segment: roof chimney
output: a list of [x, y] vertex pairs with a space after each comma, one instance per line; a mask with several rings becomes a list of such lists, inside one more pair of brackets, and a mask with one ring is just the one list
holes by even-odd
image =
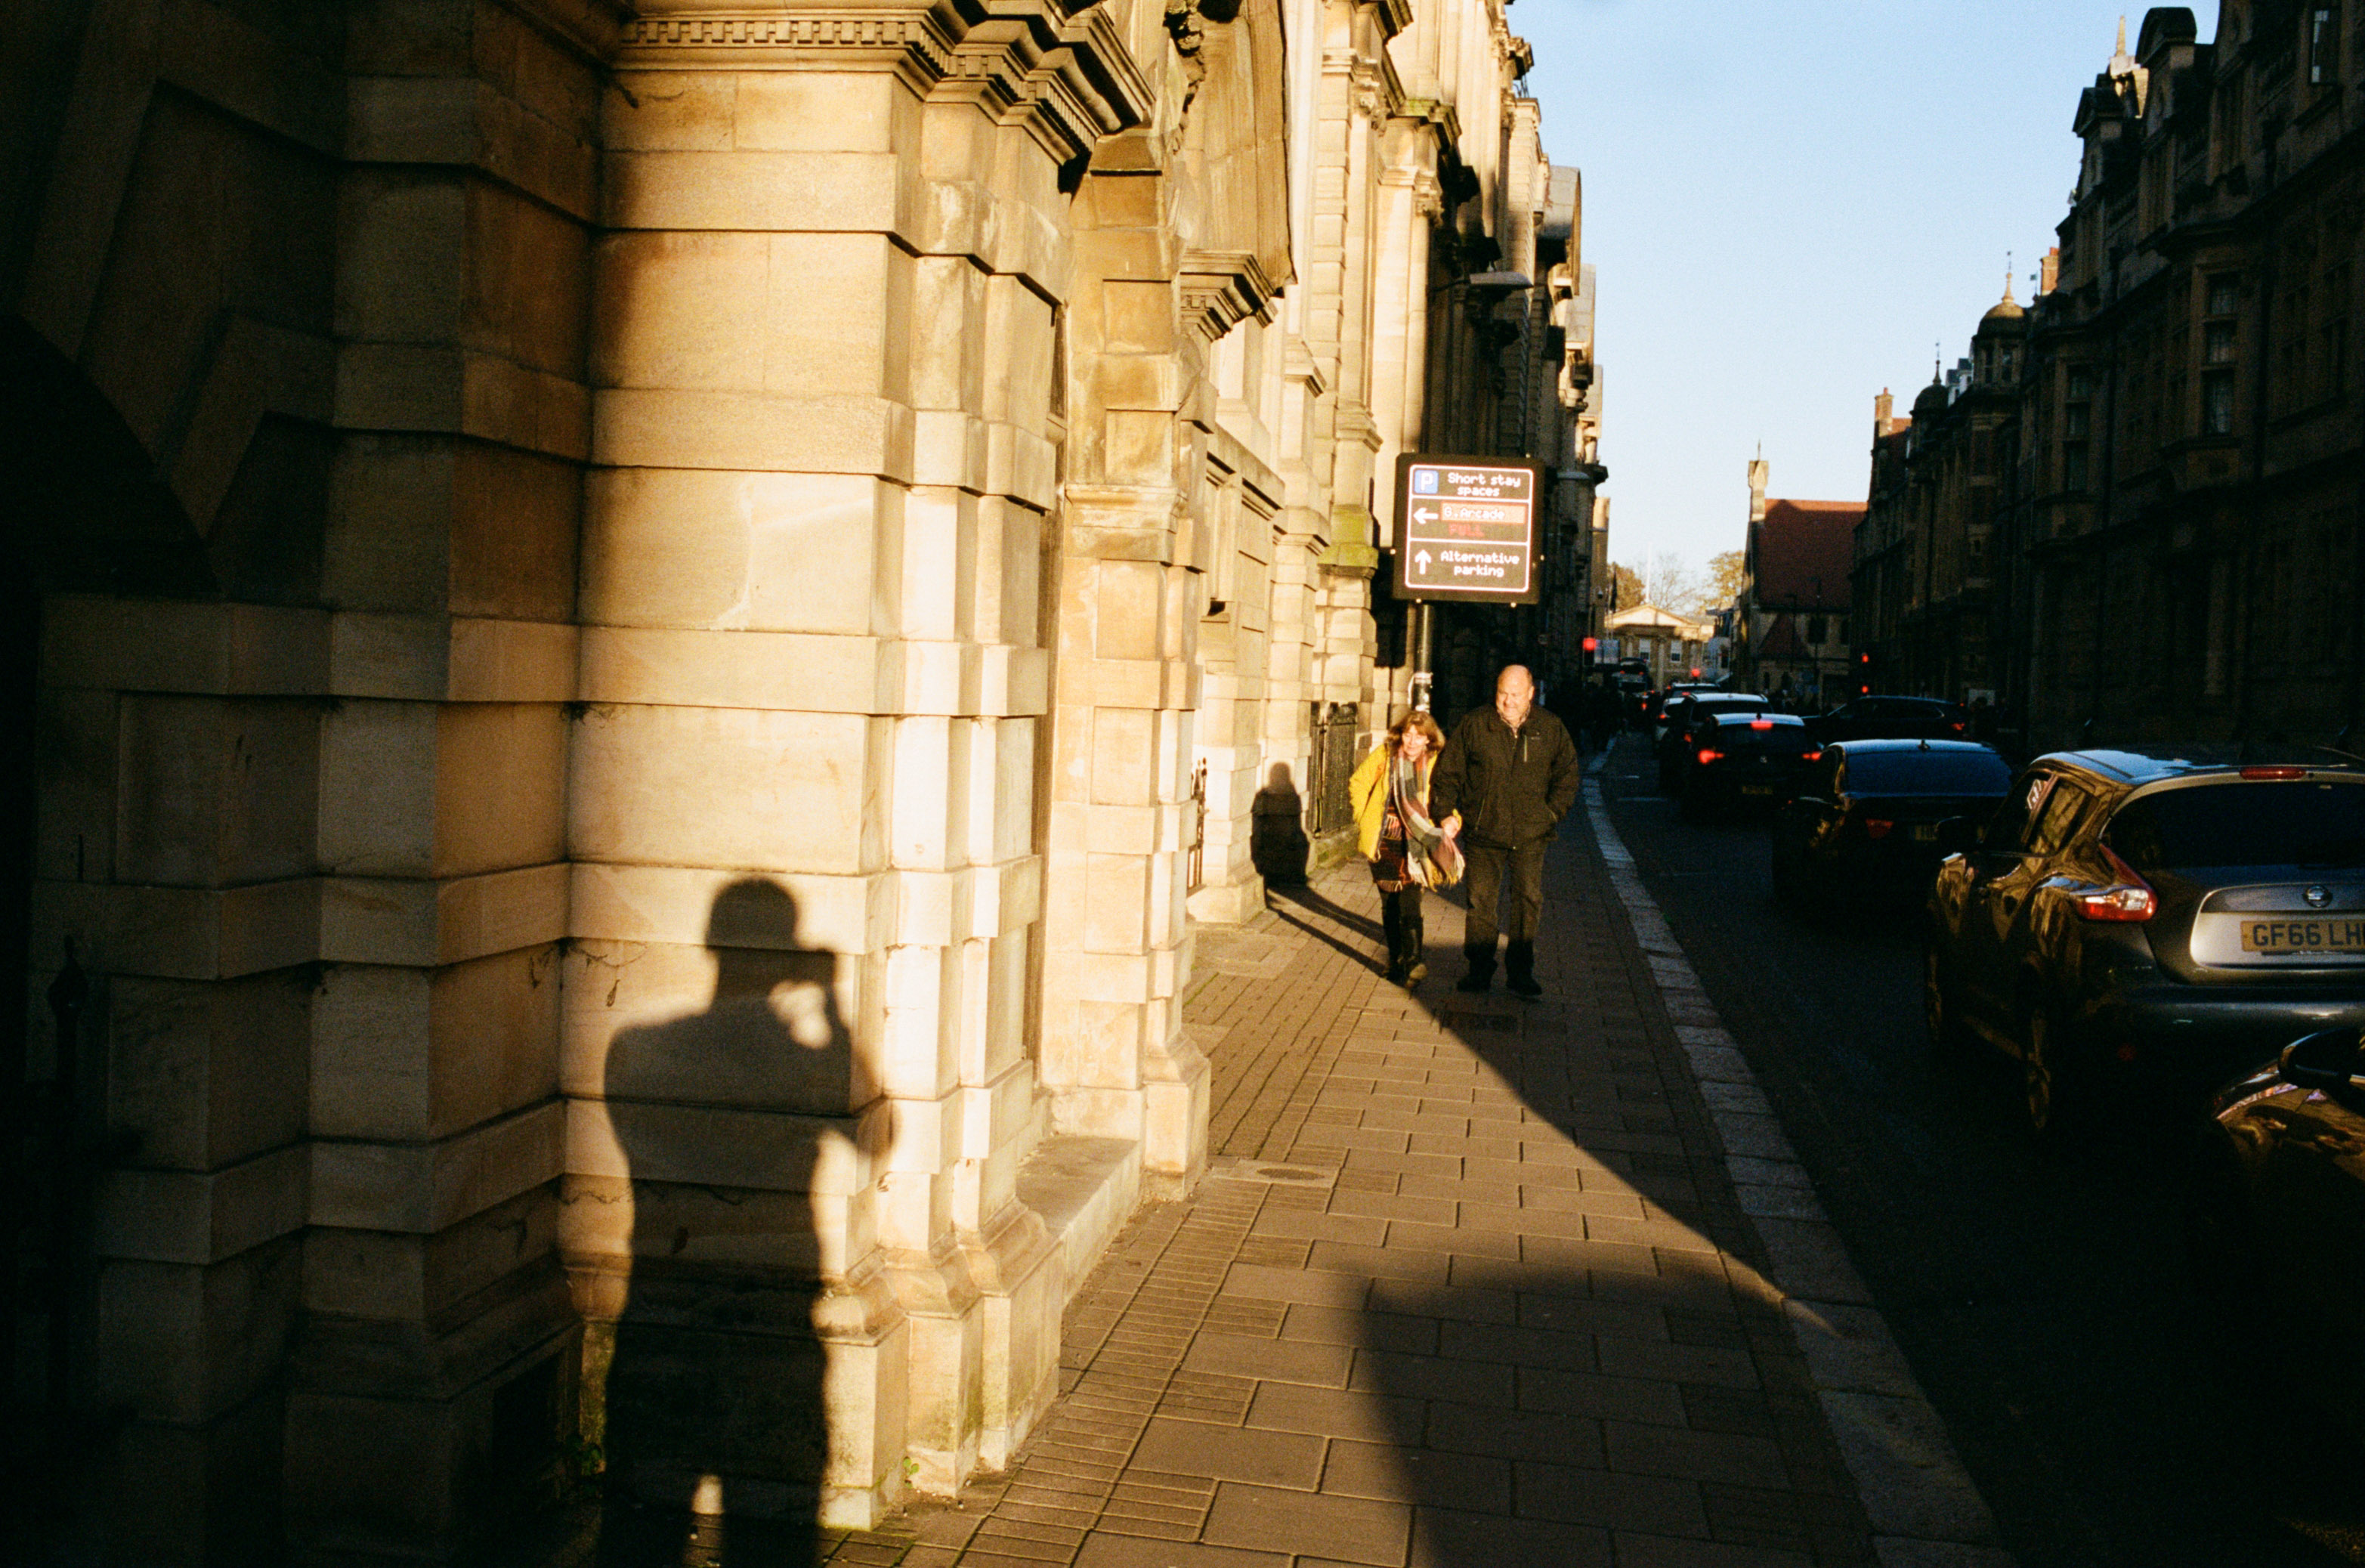
[[1890, 390], [1885, 387], [1875, 398], [1876, 438], [1890, 434], [1893, 420], [1893, 398]]

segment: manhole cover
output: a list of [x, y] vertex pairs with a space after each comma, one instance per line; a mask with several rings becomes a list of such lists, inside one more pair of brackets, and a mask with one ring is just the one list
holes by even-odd
[[1319, 1167], [1288, 1164], [1231, 1158], [1211, 1160], [1208, 1172], [1211, 1178], [1279, 1184], [1328, 1187], [1334, 1184], [1335, 1173]]

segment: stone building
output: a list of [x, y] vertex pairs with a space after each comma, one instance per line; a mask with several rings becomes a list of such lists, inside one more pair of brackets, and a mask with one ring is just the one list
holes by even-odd
[[[2124, 37], [2076, 107], [2080, 156], [2057, 253], [2024, 318], [2003, 334], [1983, 321], [1977, 344], [2025, 335], [2019, 369], [1977, 370], [1949, 450], [1977, 449], [1972, 425], [1990, 426], [1994, 502], [1879, 529], [1864, 559], [1967, 546], [1981, 510], [1989, 511], [1986, 659], [2007, 729], [2035, 748], [2096, 738], [2127, 741], [2248, 738], [2350, 745], [2365, 711], [2365, 626], [2347, 607], [2365, 572], [2357, 317], [2360, 216], [2365, 216], [2365, 23], [2352, 6], [2226, 0], [2214, 42], [2201, 43], [2190, 9], [2152, 8], [2130, 54]], [[1897, 656], [1938, 679], [1940, 619]], [[1874, 506], [1900, 474], [1877, 434]]]
[[1732, 678], [1736, 689], [1787, 695], [1804, 705], [1830, 705], [1853, 693], [1846, 684], [1850, 645], [1851, 565], [1855, 531], [1866, 513], [1860, 503], [1767, 498], [1768, 464], [1761, 457], [1749, 463], [1750, 510], [1741, 589], [1733, 614]]
[[1859, 672], [1884, 691], [1992, 704], [2005, 655], [1997, 645], [1996, 582], [2002, 554], [1998, 545], [2019, 462], [2019, 387], [2026, 356], [2026, 313], [2015, 300], [2008, 278], [2003, 297], [1981, 318], [1969, 356], [1917, 395], [1911, 418], [1894, 418], [1886, 390], [1876, 399], [1872, 475], [1866, 510], [1854, 540], [1852, 637]]
[[0, 25], [13, 111], [0, 122], [0, 431], [11, 461], [6, 700], [14, 736], [0, 913], [17, 1171], [30, 1183], [8, 1273], [13, 1469], [60, 1555], [136, 1562], [421, 1562], [454, 1559], [605, 1453], [611, 1484], [667, 1504], [856, 1523], [1006, 1460], [1052, 1398], [1059, 1311], [1106, 1238], [1142, 1198], [1186, 1192], [1205, 1160], [1207, 1063], [1180, 1026], [1193, 923], [1257, 907], [1260, 803], [1309, 785], [1341, 724], [1349, 757], [1400, 690], [1372, 602], [1389, 457], [1461, 420], [1568, 407], [1573, 361], [1532, 388], [1483, 274], [1515, 257], [1537, 321], [1579, 288], [1574, 205], [1552, 264], [1553, 200], [1503, 0], [1041, 0], [842, 9], [694, 0], [99, 0], [30, 7]]

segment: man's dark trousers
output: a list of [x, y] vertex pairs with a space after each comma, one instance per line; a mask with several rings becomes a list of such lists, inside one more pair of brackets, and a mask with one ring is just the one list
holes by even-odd
[[1509, 979], [1518, 983], [1533, 979], [1535, 937], [1541, 920], [1543, 861], [1549, 840], [1537, 839], [1516, 848], [1472, 842], [1464, 844], [1468, 906], [1463, 949], [1473, 977], [1490, 979], [1496, 968], [1497, 931], [1508, 937], [1504, 960]]

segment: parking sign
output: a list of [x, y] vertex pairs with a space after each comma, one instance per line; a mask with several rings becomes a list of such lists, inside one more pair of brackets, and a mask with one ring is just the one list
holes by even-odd
[[1540, 465], [1519, 460], [1406, 453], [1397, 459], [1395, 590], [1400, 599], [1519, 604], [1537, 602], [1541, 597], [1537, 542], [1543, 481]]

